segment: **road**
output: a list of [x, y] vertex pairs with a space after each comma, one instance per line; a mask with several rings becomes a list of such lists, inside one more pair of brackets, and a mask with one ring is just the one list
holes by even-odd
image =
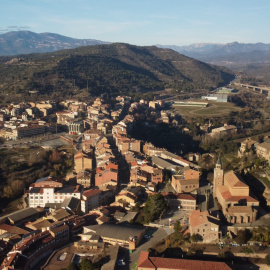
[[[165, 228], [159, 228], [152, 234], [152, 238], [148, 239], [150, 240], [143, 239], [143, 241], [141, 245], [131, 254], [130, 255], [130, 260], [129, 269], [131, 269], [134, 264], [138, 261], [141, 251], [146, 251], [150, 248], [154, 246], [159, 242], [165, 238], [169, 235], [173, 233], [174, 230], [173, 229]], [[151, 230], [150, 228], [149, 230]]]

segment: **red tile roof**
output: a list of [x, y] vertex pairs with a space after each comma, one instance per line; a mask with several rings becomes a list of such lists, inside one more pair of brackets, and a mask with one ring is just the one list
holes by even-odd
[[221, 195], [225, 201], [236, 202], [241, 201], [239, 200], [244, 200], [248, 202], [258, 202], [258, 200], [257, 199], [250, 196], [234, 196], [230, 193], [229, 189], [225, 186], [219, 186], [218, 188]]
[[90, 190], [88, 190], [84, 191], [83, 196], [87, 197], [88, 198], [92, 196], [102, 192], [103, 191], [99, 190], [95, 189], [96, 190], [92, 189]]
[[224, 177], [227, 181], [231, 187], [241, 187], [248, 188], [248, 187], [243, 181], [243, 180], [240, 175], [233, 171], [231, 171], [227, 172], [224, 176]]
[[215, 270], [229, 270], [231, 269], [226, 263], [222, 262], [205, 261], [197, 260], [175, 259], [156, 257], [149, 257], [149, 252], [142, 251], [139, 259], [138, 266], [137, 266], [139, 270], [139, 268], [150, 269], [158, 269], [179, 270], [204, 270], [208, 269]]
[[143, 251], [142, 251], [140, 255], [137, 267], [142, 267], [146, 268], [155, 269], [155, 267], [151, 262], [149, 259], [149, 252]]

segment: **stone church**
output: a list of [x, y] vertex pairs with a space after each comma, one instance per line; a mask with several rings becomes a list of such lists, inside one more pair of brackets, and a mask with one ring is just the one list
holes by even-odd
[[259, 202], [255, 196], [251, 193], [249, 187], [238, 173], [231, 170], [225, 173], [222, 168], [222, 164], [220, 158], [218, 158], [214, 171], [213, 190], [213, 195], [218, 201], [222, 208], [223, 213], [229, 224], [233, 224], [248, 223], [255, 221], [257, 217]]

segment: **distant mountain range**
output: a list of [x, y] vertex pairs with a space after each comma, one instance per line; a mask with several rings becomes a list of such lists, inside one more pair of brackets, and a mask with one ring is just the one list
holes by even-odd
[[258, 43], [243, 43], [234, 42], [226, 44], [199, 43], [186, 46], [164, 45], [157, 45], [158, 47], [165, 48], [169, 48], [187, 56], [209, 63], [226, 66], [230, 67], [236, 65], [259, 63], [266, 63], [270, 62], [270, 44]]
[[99, 95], [103, 93], [126, 94], [138, 92], [143, 92], [151, 90], [161, 90], [165, 88], [174, 88], [185, 91], [196, 91], [196, 89], [205, 89], [214, 88], [226, 84], [234, 78], [234, 74], [227, 69], [207, 64], [180, 54], [170, 49], [164, 49], [153, 46], [143, 47], [121, 43], [113, 43], [115, 44], [87, 46], [66, 50], [51, 53], [29, 54], [8, 57], [4, 56], [0, 57], [0, 93], [28, 94], [29, 90], [37, 90], [42, 94], [47, 94], [58, 93], [62, 96], [71, 95], [83, 89], [93, 95]]
[[27, 31], [13, 31], [4, 34], [0, 34], [0, 56], [4, 56], [21, 54], [38, 53], [52, 52], [64, 49], [69, 49], [76, 48], [81, 46], [85, 46], [103, 44], [110, 44], [107, 42], [91, 39], [77, 39], [51, 33], [42, 33], [38, 34], [33, 32]]
[[[264, 63], [270, 62], [270, 44], [258, 43], [243, 43], [233, 42], [226, 44], [204, 43], [191, 44], [187, 46], [165, 45], [155, 45], [158, 47], [171, 49], [186, 56], [194, 58], [201, 61], [217, 65], [226, 66], [232, 68], [236, 65], [240, 65]], [[53, 52], [65, 49], [70, 49], [84, 46], [106, 44], [110, 44], [110, 42], [101, 41], [93, 39], [76, 39], [52, 33], [43, 33], [39, 34], [28, 31], [13, 31], [0, 35], [0, 56], [36, 53]]]

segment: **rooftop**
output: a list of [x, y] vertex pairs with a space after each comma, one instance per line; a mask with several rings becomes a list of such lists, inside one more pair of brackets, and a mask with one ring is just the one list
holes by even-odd
[[188, 270], [203, 270], [207, 269], [216, 270], [227, 270], [231, 269], [226, 263], [222, 262], [205, 261], [199, 260], [174, 259], [169, 258], [153, 257], [149, 257], [149, 252], [143, 251], [142, 251], [140, 255], [138, 264], [137, 268], [150, 269], [148, 270], [155, 269], [160, 269], [181, 270], [179, 269]]
[[143, 227], [128, 226], [128, 225], [115, 224], [103, 223], [102, 225], [98, 225], [88, 226], [87, 229], [94, 231], [94, 232], [102, 237], [116, 239], [121, 240], [128, 241], [129, 237], [132, 237], [137, 236], [137, 237], [144, 232], [145, 228]]

